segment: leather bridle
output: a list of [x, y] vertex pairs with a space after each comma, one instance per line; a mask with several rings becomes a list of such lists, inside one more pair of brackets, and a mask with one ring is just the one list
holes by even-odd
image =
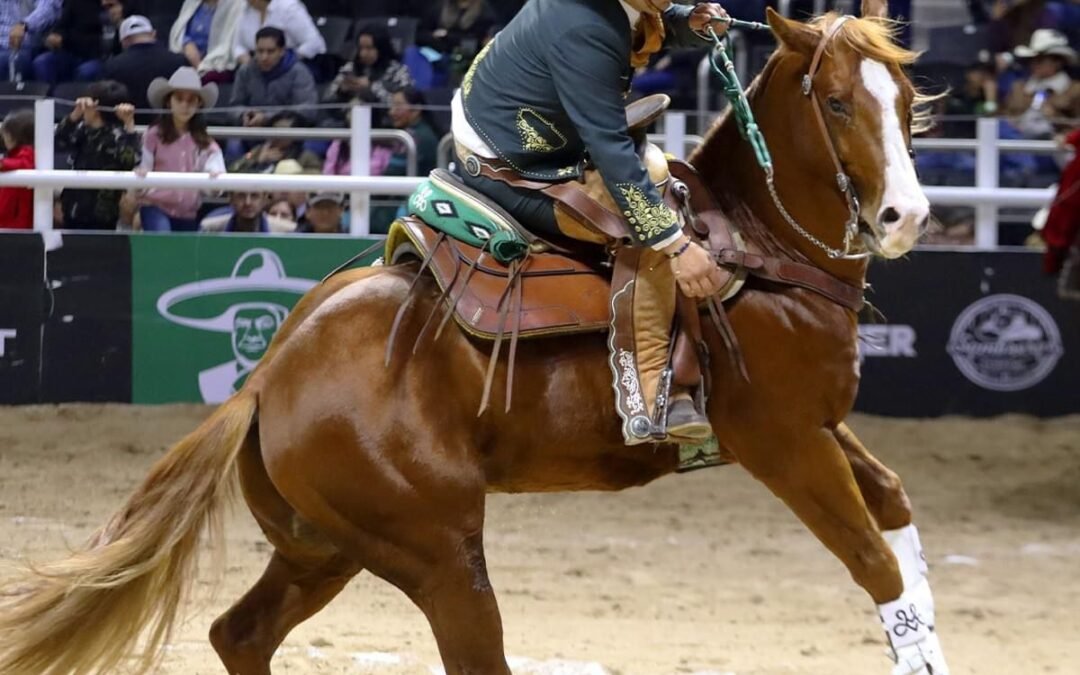
[[868, 249], [858, 253], [852, 253], [852, 245], [859, 235], [860, 203], [853, 183], [844, 169], [831, 134], [825, 120], [821, 101], [813, 87], [814, 79], [820, 67], [823, 56], [830, 42], [839, 32], [845, 23], [854, 17], [847, 15], [838, 18], [829, 28], [818, 45], [807, 73], [802, 80], [802, 93], [810, 98], [818, 128], [836, 171], [835, 175], [838, 188], [847, 202], [849, 214], [844, 230], [844, 250], [832, 249], [813, 239], [814, 243], [825, 249], [832, 259], [863, 259], [871, 256], [872, 252]]

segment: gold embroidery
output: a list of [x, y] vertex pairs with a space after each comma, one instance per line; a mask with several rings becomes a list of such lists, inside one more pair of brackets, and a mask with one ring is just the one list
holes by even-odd
[[623, 215], [638, 234], [638, 238], [642, 241], [653, 239], [673, 226], [678, 221], [675, 213], [663, 203], [656, 203], [650, 202], [644, 191], [634, 184], [619, 184], [618, 187], [628, 206]]
[[[530, 152], [538, 152], [549, 153], [566, 146], [566, 138], [555, 128], [553, 124], [540, 115], [534, 110], [530, 108], [523, 108], [518, 110], [516, 121], [516, 125], [522, 140], [523, 149]], [[530, 117], [547, 127], [560, 141], [558, 147], [555, 146], [536, 129]]]
[[474, 59], [462, 81], [462, 86], [463, 97], [467, 98], [471, 91], [473, 78], [476, 70], [480, 63], [487, 54], [496, 40], [492, 39], [481, 50]]
[[564, 177], [571, 176], [575, 174], [577, 170], [575, 166], [570, 166], [559, 169], [557, 173], [557, 177]]

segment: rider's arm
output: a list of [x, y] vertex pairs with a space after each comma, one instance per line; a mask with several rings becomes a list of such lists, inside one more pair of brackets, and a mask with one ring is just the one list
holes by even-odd
[[559, 100], [588, 149], [589, 155], [622, 213], [636, 244], [662, 249], [680, 237], [680, 230], [675, 213], [665, 205], [636, 152], [628, 132], [623, 95], [628, 83], [624, 77], [628, 72], [628, 47], [617, 33], [608, 34], [575, 25], [553, 42], [547, 58]]
[[709, 42], [706, 38], [691, 29], [689, 25], [689, 18], [696, 5], [672, 4], [663, 14], [663, 20], [665, 27], [665, 38], [663, 46], [667, 48], [700, 48], [708, 46]]

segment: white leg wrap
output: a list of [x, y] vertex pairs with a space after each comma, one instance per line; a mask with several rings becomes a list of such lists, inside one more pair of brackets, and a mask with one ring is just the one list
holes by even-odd
[[934, 603], [928, 579], [928, 569], [916, 526], [910, 525], [904, 528], [882, 532], [883, 536], [896, 556], [903, 582], [903, 592], [898, 599], [878, 606], [880, 616], [897, 662], [892, 675], [950, 675], [943, 655], [938, 637], [934, 631], [935, 623]]

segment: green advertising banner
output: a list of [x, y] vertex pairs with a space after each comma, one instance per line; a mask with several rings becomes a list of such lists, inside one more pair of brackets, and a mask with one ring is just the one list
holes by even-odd
[[220, 403], [242, 385], [294, 304], [326, 274], [374, 241], [348, 237], [301, 236], [224, 236], [157, 234], [131, 237], [133, 337], [132, 402], [138, 404], [181, 402]]

